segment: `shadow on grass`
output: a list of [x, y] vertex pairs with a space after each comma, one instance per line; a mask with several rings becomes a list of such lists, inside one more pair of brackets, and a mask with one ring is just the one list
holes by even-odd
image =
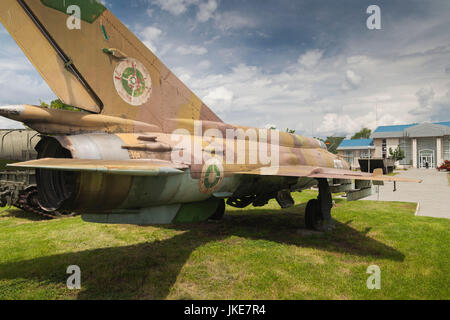
[[21, 209], [14, 207], [10, 207], [7, 214], [3, 214], [4, 217], [8, 217], [21, 219], [33, 221], [42, 221], [51, 220], [50, 218], [39, 215], [35, 213], [25, 211]]
[[381, 258], [397, 261], [404, 261], [404, 254], [380, 242], [366, 236], [368, 228], [362, 233], [348, 226], [351, 221], [344, 223], [335, 222], [335, 228], [332, 232], [324, 234], [310, 234], [298, 233], [304, 228], [303, 215], [294, 212], [304, 212], [304, 204], [287, 210], [238, 210], [230, 211], [221, 223], [203, 223], [192, 225], [173, 225], [166, 228], [185, 232], [165, 240], [127, 246], [96, 249], [44, 257], [0, 265], [0, 279], [16, 279], [20, 278], [33, 279], [42, 283], [61, 285], [65, 283], [68, 276], [65, 272], [67, 267], [74, 264], [80, 266], [82, 273], [82, 289], [78, 294], [77, 299], [163, 299], [167, 297], [181, 270], [195, 249], [210, 242], [223, 240], [231, 236], [270, 241], [302, 247], [319, 249], [327, 252], [344, 253], [377, 259]]

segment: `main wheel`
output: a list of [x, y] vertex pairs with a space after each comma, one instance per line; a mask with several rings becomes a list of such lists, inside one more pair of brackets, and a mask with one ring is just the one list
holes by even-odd
[[318, 200], [319, 199], [311, 199], [313, 200], [309, 200], [306, 206], [305, 213], [305, 224], [307, 229], [314, 230], [318, 230], [321, 223], [323, 219], [322, 216], [320, 209], [320, 204]]
[[225, 202], [222, 198], [219, 202], [218, 206], [216, 210], [213, 214], [209, 219], [211, 220], [218, 221], [222, 219], [225, 213]]

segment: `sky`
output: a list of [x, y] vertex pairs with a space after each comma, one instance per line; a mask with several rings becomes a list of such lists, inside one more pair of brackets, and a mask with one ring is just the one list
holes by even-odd
[[[130, 28], [159, 58], [225, 122], [247, 126], [264, 127], [274, 124], [279, 130], [295, 129], [297, 133], [309, 136], [322, 137], [333, 135], [350, 136], [364, 127], [374, 129], [379, 125], [404, 124], [429, 121], [450, 121], [450, 0], [390, 0], [386, 1], [366, 0], [152, 0], [102, 0], [110, 10]], [[39, 104], [39, 100], [50, 101], [56, 97], [26, 58], [4, 28], [0, 24], [0, 69], [0, 105], [21, 104]], [[381, 30], [369, 30], [366, 23], [370, 15], [366, 9], [371, 5], [380, 6]], [[0, 117], [0, 127], [16, 127], [16, 123]]]

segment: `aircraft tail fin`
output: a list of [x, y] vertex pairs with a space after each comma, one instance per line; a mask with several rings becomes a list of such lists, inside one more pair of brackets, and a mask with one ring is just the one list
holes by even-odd
[[0, 20], [54, 92], [64, 103], [87, 111], [150, 123], [159, 126], [165, 131], [174, 129], [174, 121], [166, 121], [172, 119], [180, 119], [203, 120], [221, 122], [220, 118], [216, 115], [190, 90], [124, 25], [104, 6], [98, 0], [1, 0], [0, 5]]

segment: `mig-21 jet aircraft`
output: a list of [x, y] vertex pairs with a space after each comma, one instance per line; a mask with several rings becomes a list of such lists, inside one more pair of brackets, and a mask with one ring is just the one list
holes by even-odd
[[146, 225], [195, 222], [210, 219], [220, 219], [225, 213], [225, 204], [241, 208], [249, 205], [263, 206], [275, 198], [282, 208], [294, 206], [291, 192], [318, 186], [319, 197], [307, 203], [305, 218], [306, 227], [313, 229], [331, 229], [332, 193], [345, 192], [350, 200], [362, 198], [371, 193], [371, 181], [413, 181], [384, 175], [376, 170], [374, 174], [351, 171], [348, 163], [328, 151], [324, 143], [315, 139], [273, 130], [260, 129], [226, 124], [174, 75], [146, 46], [103, 5], [95, 0], [0, 0], [0, 20], [53, 91], [63, 103], [77, 108], [81, 111], [59, 110], [30, 105], [17, 105], [0, 107], [0, 115], [23, 123], [41, 134], [41, 139], [37, 146], [38, 159], [15, 164], [14, 167], [36, 169], [39, 204], [48, 211], [61, 210], [80, 212], [84, 220], [90, 222]]

